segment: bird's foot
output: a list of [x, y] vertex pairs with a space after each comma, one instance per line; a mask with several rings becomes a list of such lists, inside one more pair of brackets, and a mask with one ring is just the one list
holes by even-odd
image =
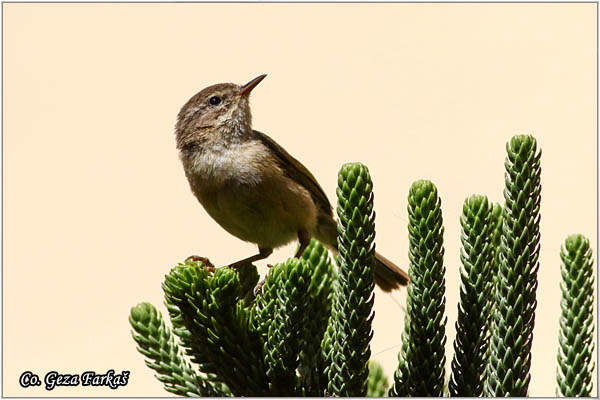
[[255, 297], [257, 297], [262, 291], [263, 287], [265, 283], [265, 280], [263, 279], [255, 286], [253, 292]]
[[186, 258], [185, 262], [191, 261], [194, 262], [202, 262], [207, 270], [214, 273], [216, 268], [208, 258], [199, 256], [197, 255], [193, 255]]

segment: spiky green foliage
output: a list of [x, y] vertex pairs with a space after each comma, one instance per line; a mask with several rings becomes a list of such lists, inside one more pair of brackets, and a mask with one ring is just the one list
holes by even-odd
[[[493, 206], [490, 218], [490, 223], [492, 226], [492, 232], [491, 241], [493, 249], [493, 261], [491, 264], [490, 274], [492, 281], [492, 285], [490, 295], [490, 301], [488, 330], [491, 332], [492, 318], [495, 306], [495, 291], [498, 281], [498, 273], [500, 262], [502, 227], [503, 219], [502, 215], [503, 211], [503, 206], [499, 203], [495, 203]], [[488, 339], [488, 343], [486, 347], [486, 360], [489, 360], [489, 337]], [[486, 382], [485, 378], [487, 371], [484, 371], [484, 382]]]
[[302, 387], [296, 373], [300, 360], [299, 355], [303, 344], [307, 337], [309, 310], [311, 304], [310, 297], [306, 296], [311, 280], [310, 264], [302, 259], [290, 259], [283, 263], [272, 267], [265, 281], [262, 295], [258, 298], [256, 308], [257, 317], [256, 322], [264, 347], [264, 356], [266, 367], [266, 374], [269, 379], [270, 391], [271, 395], [286, 396], [302, 394]]
[[367, 384], [367, 397], [385, 397], [389, 386], [388, 381], [383, 369], [380, 364], [373, 360], [369, 362], [369, 374]]
[[493, 260], [490, 273], [494, 280], [493, 289], [495, 288], [497, 272], [499, 268], [500, 259], [502, 228], [502, 223], [503, 219], [502, 216], [503, 208], [500, 203], [495, 203], [493, 206], [490, 218], [490, 223], [492, 226], [492, 232], [491, 241], [494, 253]]
[[451, 396], [474, 397], [480, 396], [483, 391], [483, 375], [485, 368], [487, 345], [489, 330], [489, 318], [493, 280], [491, 274], [493, 267], [495, 251], [492, 241], [493, 232], [495, 227], [492, 220], [492, 207], [485, 196], [474, 195], [464, 201], [462, 214], [460, 220], [462, 228], [461, 240], [462, 246], [460, 257], [462, 263], [460, 300], [456, 325], [456, 337], [454, 343], [454, 357], [452, 361], [452, 373], [449, 384], [449, 392]]
[[337, 211], [340, 221], [338, 227], [339, 273], [333, 303], [332, 315], [325, 339], [325, 347], [329, 349], [329, 362], [327, 373], [329, 380], [328, 395], [356, 397], [365, 395], [367, 390], [368, 364], [371, 352], [369, 343], [373, 335], [371, 325], [374, 314], [372, 310], [374, 299], [374, 271], [372, 266], [374, 254], [374, 221], [372, 183], [368, 169], [360, 163], [352, 163], [343, 165], [339, 174], [337, 191], [338, 197]]
[[531, 349], [535, 313], [540, 234], [539, 230], [540, 214], [540, 161], [541, 153], [537, 148], [536, 140], [532, 136], [516, 135], [507, 144], [507, 155], [505, 163], [505, 180], [503, 220], [501, 243], [500, 263], [495, 291], [495, 304], [490, 345], [490, 361], [488, 365], [485, 392], [487, 396], [527, 396], [530, 379]]
[[593, 319], [594, 297], [594, 279], [592, 253], [588, 239], [581, 235], [576, 234], [568, 237], [560, 255], [562, 260], [561, 269], [562, 280], [561, 287], [562, 291], [559, 342], [557, 377], [557, 395], [568, 397], [590, 397], [593, 385], [592, 374], [594, 367], [592, 356], [594, 345], [594, 330]]
[[444, 316], [445, 306], [445, 286], [443, 258], [444, 253], [441, 202], [434, 184], [426, 180], [416, 181], [411, 187], [408, 198], [409, 226], [409, 275], [411, 282], [407, 289], [407, 311], [401, 351], [399, 355], [399, 365], [394, 377], [394, 383], [390, 391], [390, 396], [443, 396], [445, 371], [445, 352], [444, 348], [446, 340], [445, 329], [446, 320]]
[[[308, 394], [312, 390], [323, 395], [326, 382], [324, 378], [325, 359], [319, 345], [326, 329], [331, 307], [331, 295], [335, 274], [326, 249], [314, 240], [301, 259], [290, 259], [271, 268], [256, 300], [254, 292], [258, 278], [256, 267], [250, 266], [236, 270], [221, 268], [212, 273], [202, 262], [189, 261], [172, 269], [163, 282], [166, 302], [176, 334], [180, 339], [180, 345], [198, 367], [200, 374], [195, 374], [189, 367], [156, 310], [150, 305], [142, 305], [132, 309], [131, 323], [137, 333], [133, 336], [140, 345], [140, 351], [156, 362], [148, 365], [160, 372], [159, 379], [168, 384], [167, 389], [180, 395], [276, 395], [283, 396]], [[196, 391], [191, 390], [194, 378], [198, 380]], [[165, 366], [166, 358], [173, 366]]]
[[225, 383], [235, 396], [265, 394], [269, 393], [269, 383], [266, 377], [266, 368], [262, 354], [262, 343], [258, 334], [250, 326], [250, 312], [244, 301], [238, 301], [247, 295], [236, 271], [229, 268], [217, 269], [213, 275], [199, 262], [189, 262], [173, 269], [167, 276], [163, 285], [166, 301], [174, 326], [174, 332], [180, 337], [186, 352], [199, 367], [199, 370], [207, 374], [213, 374], [220, 381]]
[[326, 248], [316, 240], [313, 239], [301, 257], [311, 266], [312, 274], [308, 293], [310, 304], [309, 304], [306, 339], [302, 345], [298, 370], [304, 385], [304, 392], [306, 396], [322, 396], [325, 392], [328, 380], [325, 374], [325, 358], [321, 348], [321, 343], [324, 337], [330, 315], [333, 296], [333, 286], [336, 276], [334, 267], [330, 261], [329, 254]]
[[131, 334], [138, 345], [138, 351], [147, 357], [146, 364], [157, 372], [156, 378], [163, 383], [166, 390], [179, 396], [198, 397], [205, 397], [224, 396], [228, 393], [222, 391], [205, 378], [195, 373], [188, 363], [182, 356], [171, 332], [164, 324], [161, 314], [150, 303], [141, 303], [131, 309], [129, 320], [134, 330]]
[[[339, 273], [334, 269], [322, 244], [312, 241], [300, 260], [289, 260], [270, 269], [262, 289], [255, 291], [259, 276], [255, 267], [207, 269], [202, 262], [188, 262], [173, 269], [162, 284], [176, 340], [152, 305], [142, 303], [132, 309], [130, 320], [139, 351], [147, 357], [147, 365], [157, 371], [157, 378], [174, 394], [192, 396], [230, 395], [243, 396], [364, 396], [384, 396], [388, 382], [378, 364], [368, 363], [372, 333], [374, 229], [373, 194], [369, 172], [361, 163], [344, 165], [338, 179], [339, 251]], [[481, 380], [485, 380], [483, 394], [489, 396], [527, 395], [533, 322], [535, 314], [539, 244], [540, 154], [532, 137], [516, 136], [507, 144], [505, 204], [492, 207], [483, 196], [472, 196], [465, 204], [462, 219], [462, 286], [452, 376], [448, 386], [445, 381], [445, 292], [441, 204], [435, 187], [430, 181], [415, 181], [409, 192], [410, 283], [407, 292], [407, 312], [398, 366], [390, 396], [440, 396], [446, 393], [468, 396], [481, 394]], [[581, 236], [568, 238], [563, 253], [563, 293], [557, 393], [571, 396], [590, 395], [593, 342], [593, 278], [590, 243]], [[483, 361], [489, 361], [482, 375]], [[486, 346], [487, 331], [492, 332]]]

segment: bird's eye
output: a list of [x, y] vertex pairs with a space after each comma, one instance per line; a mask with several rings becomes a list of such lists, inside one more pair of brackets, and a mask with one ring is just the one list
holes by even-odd
[[221, 98], [217, 96], [213, 96], [209, 98], [209, 103], [214, 106], [215, 106], [221, 103]]

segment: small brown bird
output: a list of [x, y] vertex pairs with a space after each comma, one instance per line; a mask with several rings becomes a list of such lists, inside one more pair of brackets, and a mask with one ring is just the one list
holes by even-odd
[[[300, 257], [313, 236], [333, 251], [337, 251], [337, 229], [331, 206], [323, 190], [308, 169], [268, 136], [252, 129], [249, 102], [249, 94], [267, 75], [261, 75], [242, 86], [231, 83], [223, 83], [209, 86], [192, 97], [182, 108], [178, 115], [176, 126], [176, 138], [181, 160], [192, 191], [211, 217], [229, 233], [245, 241], [257, 244], [260, 253], [231, 264], [230, 267], [239, 267], [268, 257], [275, 248], [282, 246], [298, 238], [300, 247], [295, 256]], [[379, 254], [376, 254], [375, 281], [385, 292], [408, 284], [409, 279], [407, 273]]]

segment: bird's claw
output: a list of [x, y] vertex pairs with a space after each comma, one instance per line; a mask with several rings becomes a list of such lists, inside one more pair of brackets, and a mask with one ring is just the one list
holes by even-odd
[[262, 292], [263, 287], [265, 283], [265, 280], [262, 280], [255, 286], [253, 292], [255, 297]]
[[186, 258], [185, 262], [190, 262], [188, 261], [197, 262], [202, 262], [207, 270], [214, 273], [216, 268], [208, 258], [199, 256], [197, 255], [193, 255]]

